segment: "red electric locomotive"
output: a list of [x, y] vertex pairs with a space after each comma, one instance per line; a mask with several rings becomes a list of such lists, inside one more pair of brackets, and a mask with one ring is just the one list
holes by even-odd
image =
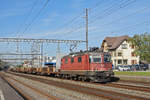
[[73, 53], [63, 57], [61, 60], [61, 68], [60, 73], [63, 77], [72, 78], [80, 80], [89, 80], [95, 82], [106, 82], [110, 80], [110, 78], [114, 76], [114, 74], [112, 70], [112, 66], [111, 57], [109, 53], [106, 53], [98, 51], [91, 52], [89, 51], [84, 51], [86, 52], [81, 52]]

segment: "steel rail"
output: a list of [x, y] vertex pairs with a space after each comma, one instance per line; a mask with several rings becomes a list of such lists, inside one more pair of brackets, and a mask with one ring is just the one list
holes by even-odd
[[[129, 99], [144, 100], [149, 100], [149, 99], [142, 97], [135, 96], [128, 94], [130, 95], [126, 94], [120, 93], [112, 91], [105, 90], [101, 89], [92, 88], [78, 85], [68, 83], [64, 83], [50, 80], [41, 78], [40, 77], [28, 76], [24, 74], [12, 73], [11, 74], [22, 77], [30, 79], [36, 81], [44, 83], [49, 85], [53, 85], [58, 87], [63, 88], [70, 90], [76, 91], [81, 93], [85, 93], [86, 94], [95, 96], [104, 98], [114, 100], [120, 100], [127, 99], [125, 100]], [[79, 88], [76, 88], [77, 87]]]
[[5, 77], [3, 76], [5, 75], [0, 74], [0, 77], [11, 87], [25, 100], [32, 100], [31, 97], [30, 97], [22, 92], [20, 89], [10, 82], [10, 80], [9, 80]]
[[[49, 100], [61, 100], [59, 99], [58, 98], [51, 95], [43, 92], [38, 89], [34, 88], [33, 87], [18, 80], [16, 80], [16, 79], [11, 77], [11, 79], [19, 83], [20, 84], [21, 84], [26, 87], [27, 87], [36, 92], [40, 94], [49, 98]], [[23, 96], [24, 98], [25, 96], [26, 100], [32, 100], [30, 96], [26, 95], [21, 91], [23, 90], [21, 90], [10, 82], [10, 80], [4, 77], [9, 77], [5, 75], [1, 76], [7, 81], [8, 81], [8, 83], [12, 85], [16, 90], [17, 88], [17, 92], [18, 90], [20, 94], [21, 93]]]

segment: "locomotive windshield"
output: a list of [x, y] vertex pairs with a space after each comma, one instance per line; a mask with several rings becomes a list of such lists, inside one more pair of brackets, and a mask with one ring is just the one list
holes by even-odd
[[104, 62], [111, 62], [111, 56], [109, 54], [105, 54], [104, 57]]

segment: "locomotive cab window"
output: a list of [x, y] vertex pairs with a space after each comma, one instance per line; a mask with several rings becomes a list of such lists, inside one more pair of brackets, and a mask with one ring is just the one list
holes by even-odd
[[80, 57], [78, 57], [78, 62], [82, 62], [82, 58]]

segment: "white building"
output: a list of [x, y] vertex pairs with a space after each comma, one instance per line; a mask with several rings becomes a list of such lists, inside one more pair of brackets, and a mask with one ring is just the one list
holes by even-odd
[[121, 65], [126, 65], [139, 64], [139, 56], [136, 56], [133, 51], [134, 51], [134, 46], [129, 43], [128, 38], [130, 37], [126, 36], [121, 36], [117, 37], [106, 37], [103, 41], [101, 48], [102, 48], [104, 52], [110, 52], [112, 57], [112, 61], [114, 66]]
[[56, 63], [56, 57], [54, 56], [44, 56], [44, 63], [51, 62], [52, 62]]

